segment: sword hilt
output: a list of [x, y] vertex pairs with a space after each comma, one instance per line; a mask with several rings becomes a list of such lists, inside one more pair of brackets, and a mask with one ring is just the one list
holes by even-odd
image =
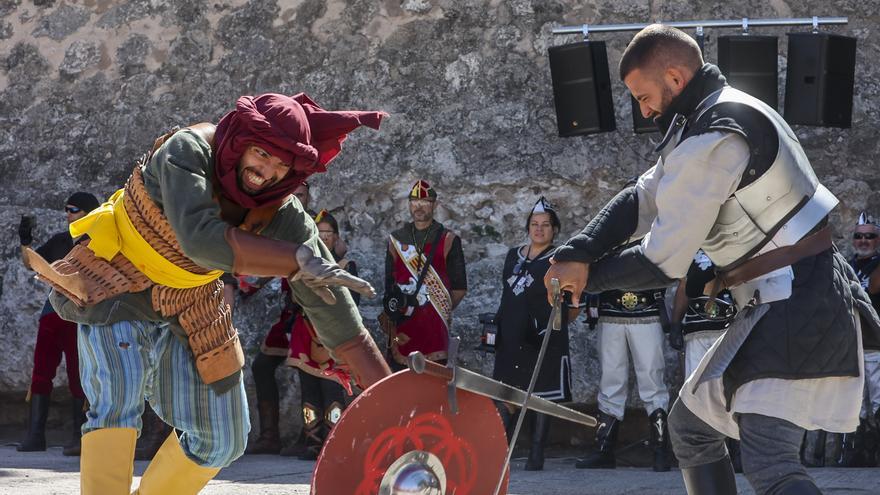
[[423, 353], [417, 351], [410, 353], [407, 359], [410, 370], [418, 374], [424, 374], [437, 377], [450, 382], [454, 377], [454, 373], [452, 369], [435, 362], [426, 359]]
[[559, 331], [562, 327], [562, 313], [561, 309], [562, 297], [561, 289], [559, 280], [556, 278], [551, 278], [551, 285], [553, 300], [553, 308], [551, 313], [553, 317], [552, 324], [552, 330]]

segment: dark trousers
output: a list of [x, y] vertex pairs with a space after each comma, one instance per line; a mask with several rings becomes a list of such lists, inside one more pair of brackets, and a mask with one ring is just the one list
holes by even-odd
[[63, 355], [66, 361], [66, 370], [68, 378], [68, 385], [72, 396], [76, 398], [86, 397], [80, 384], [77, 342], [77, 324], [63, 320], [54, 312], [49, 312], [41, 317], [39, 321], [34, 357], [34, 364], [32, 373], [31, 394], [48, 395], [52, 392], [53, 387], [52, 383]]
[[[802, 480], [812, 481], [800, 461], [799, 452], [805, 429], [785, 420], [757, 414], [743, 414], [738, 416], [743, 474], [758, 495], [773, 495], [790, 483]], [[673, 407], [669, 417], [669, 430], [674, 452], [681, 468], [688, 468], [719, 461], [727, 456], [725, 436], [694, 415], [679, 399]]]
[[[344, 388], [336, 382], [328, 379], [320, 378], [305, 372], [297, 368], [301, 389], [301, 398], [303, 405], [308, 402], [312, 407], [321, 411], [335, 402], [344, 405], [346, 394]], [[275, 374], [277, 368], [285, 361], [285, 357], [267, 355], [263, 353], [258, 353], [252, 365], [252, 369], [255, 382], [257, 397], [258, 401], [264, 400], [279, 403], [279, 392]]]

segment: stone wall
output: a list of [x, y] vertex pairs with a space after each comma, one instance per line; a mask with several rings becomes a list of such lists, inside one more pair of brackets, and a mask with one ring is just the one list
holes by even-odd
[[[552, 27], [583, 23], [631, 23], [660, 19], [799, 17], [818, 15], [850, 16], [850, 26], [827, 29], [859, 37], [853, 129], [796, 128], [818, 174], [843, 203], [833, 217], [841, 247], [847, 248], [849, 228], [861, 208], [880, 213], [880, 171], [874, 161], [880, 153], [876, 132], [880, 123], [880, 71], [873, 62], [880, 59], [880, 3], [860, 0], [739, 2], [716, 1], [556, 0], [174, 0], [6, 0], [0, 3], [0, 221], [2, 294], [0, 304], [0, 391], [19, 399], [28, 386], [37, 317], [47, 291], [19, 263], [16, 227], [21, 213], [38, 215], [38, 243], [63, 227], [62, 201], [74, 190], [87, 190], [106, 197], [122, 184], [136, 159], [160, 133], [174, 125], [217, 120], [241, 94], [306, 92], [327, 108], [382, 109], [392, 114], [378, 134], [364, 129], [353, 134], [328, 173], [314, 179], [315, 206], [327, 208], [342, 217], [342, 228], [365, 277], [380, 286], [385, 234], [407, 219], [404, 196], [416, 178], [427, 178], [440, 193], [440, 220], [463, 236], [471, 290], [456, 314], [455, 331], [465, 342], [462, 364], [490, 374], [492, 360], [470, 351], [478, 340], [477, 313], [495, 310], [500, 293], [499, 275], [506, 247], [523, 241], [525, 214], [540, 194], [548, 197], [562, 212], [563, 238], [575, 231], [628, 180], [653, 163], [653, 136], [630, 133], [629, 98], [620, 82], [613, 81], [618, 132], [575, 139], [557, 138], [546, 47], [578, 39], [552, 37]], [[576, 400], [594, 403], [597, 383], [595, 335], [578, 324], [571, 331]], [[239, 304], [236, 319], [251, 355], [277, 312], [277, 301], [267, 291]], [[607, 41], [612, 72], [631, 33], [594, 36]], [[786, 29], [752, 29], [756, 33], [779, 34], [781, 78], [785, 76]], [[367, 300], [362, 309], [372, 326], [379, 302]], [[716, 31], [709, 31], [707, 54], [714, 61]]]

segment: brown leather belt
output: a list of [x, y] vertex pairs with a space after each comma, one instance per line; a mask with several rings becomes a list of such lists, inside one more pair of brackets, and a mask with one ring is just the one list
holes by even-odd
[[710, 292], [710, 300], [706, 307], [710, 310], [719, 291], [723, 288], [730, 288], [792, 264], [807, 257], [816, 255], [832, 247], [832, 230], [829, 224], [821, 229], [803, 238], [793, 245], [781, 247], [747, 260], [738, 266], [728, 271], [718, 271]]

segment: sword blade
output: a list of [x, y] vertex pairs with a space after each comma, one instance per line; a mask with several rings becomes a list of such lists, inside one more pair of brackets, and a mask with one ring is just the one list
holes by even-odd
[[[526, 401], [526, 392], [517, 388], [492, 379], [464, 368], [458, 367], [456, 371], [455, 384], [456, 388], [474, 393], [496, 400], [520, 406]], [[533, 395], [529, 399], [524, 408], [590, 427], [595, 427], [598, 423], [596, 418]], [[426, 360], [423, 354], [414, 351], [409, 357], [409, 367], [414, 373], [427, 374], [446, 379], [451, 379], [451, 370], [439, 364]]]

